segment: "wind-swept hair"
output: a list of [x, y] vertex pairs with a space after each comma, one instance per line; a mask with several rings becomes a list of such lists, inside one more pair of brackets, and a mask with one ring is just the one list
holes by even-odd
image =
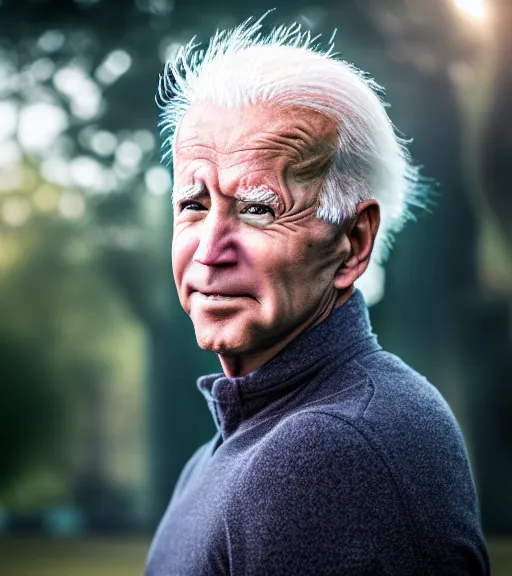
[[381, 265], [387, 257], [394, 235], [413, 215], [409, 208], [426, 204], [426, 187], [419, 184], [418, 169], [411, 165], [405, 140], [399, 136], [388, 116], [382, 99], [384, 91], [377, 83], [351, 64], [335, 57], [332, 40], [325, 51], [318, 45], [318, 37], [314, 38], [298, 24], [276, 27], [264, 36], [262, 32], [262, 18], [256, 21], [251, 18], [232, 29], [217, 31], [204, 50], [193, 39], [179, 50], [176, 56], [167, 62], [159, 81], [157, 102], [162, 110], [160, 124], [163, 141], [163, 161], [169, 164], [173, 154], [175, 138], [182, 120], [191, 104], [202, 101], [228, 107], [241, 107], [262, 103], [283, 107], [297, 105], [315, 110], [334, 120], [337, 127], [337, 142], [319, 194], [317, 217], [331, 223], [339, 224], [352, 217], [359, 202], [372, 198], [380, 202], [381, 222], [371, 259]]

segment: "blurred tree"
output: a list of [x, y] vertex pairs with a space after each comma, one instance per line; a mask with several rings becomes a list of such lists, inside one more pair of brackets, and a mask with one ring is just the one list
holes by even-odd
[[[15, 341], [6, 350], [2, 370], [2, 423], [10, 433], [1, 437], [13, 447], [14, 459], [6, 458], [1, 468], [5, 483], [0, 483], [0, 500], [10, 508], [61, 501], [66, 498], [72, 500], [73, 484], [82, 473], [88, 450], [87, 430], [101, 421], [88, 398], [91, 387], [96, 386], [101, 367], [107, 365], [124, 387], [122, 401], [117, 398], [116, 403], [120, 411], [129, 409], [134, 381], [140, 383], [140, 370], [134, 348], [133, 331], [114, 291], [103, 279], [94, 258], [95, 247], [87, 221], [76, 222], [77, 211], [71, 220], [55, 212], [57, 205], [64, 206], [72, 199], [81, 207], [80, 196], [38, 180], [37, 171], [26, 162], [22, 167], [25, 176], [18, 187], [4, 192], [0, 205], [5, 220], [0, 226], [0, 314], [6, 342]], [[138, 423], [140, 436], [143, 423], [137, 420], [135, 413], [124, 435], [136, 447], [129, 429]], [[100, 463], [105, 480], [113, 475], [112, 464]], [[121, 362], [128, 367], [129, 375], [121, 374], [118, 348], [127, 355]], [[108, 406], [109, 382], [101, 386], [103, 405]], [[37, 485], [31, 479], [42, 475], [46, 479]], [[102, 443], [109, 449], [109, 438], [106, 434]], [[114, 415], [108, 418], [111, 425], [119, 419]], [[142, 411], [141, 398], [137, 398], [138, 412]], [[41, 189], [47, 202], [41, 204]], [[109, 458], [116, 454], [110, 447]], [[22, 223], [18, 220], [22, 214], [26, 220]]]
[[[506, 174], [510, 169], [510, 111], [508, 106], [511, 85], [510, 44], [511, 9], [508, 2], [423, 2], [419, 0], [390, 0], [386, 2], [371, 2], [366, 13], [386, 40], [388, 54], [405, 68], [417, 70], [415, 82], [407, 82], [408, 94], [416, 104], [412, 121], [397, 122], [409, 134], [414, 134], [413, 155], [424, 163], [426, 172], [440, 183], [435, 218], [425, 220], [405, 230], [389, 263], [389, 296], [376, 314], [387, 327], [382, 338], [428, 377], [445, 395], [462, 423], [476, 472], [486, 532], [509, 532], [512, 527], [512, 496], [508, 487], [512, 480], [512, 469], [508, 455], [512, 430], [510, 426], [510, 328], [504, 296], [510, 301], [512, 281], [512, 246], [504, 244], [503, 237], [510, 236], [511, 216]], [[407, 343], [402, 339], [405, 332], [412, 336]]]
[[18, 479], [29, 470], [36, 468], [42, 464], [47, 464], [46, 460], [54, 458], [58, 449], [58, 438], [62, 432], [65, 411], [63, 399], [57, 388], [57, 383], [39, 344], [22, 339], [16, 339], [13, 335], [4, 333], [0, 337], [0, 378], [1, 382], [0, 423], [0, 449], [2, 456], [2, 465], [0, 469], [0, 495], [4, 494], [11, 486], [14, 480]]
[[[0, 98], [3, 102], [2, 115], [13, 127], [0, 137], [1, 207], [4, 228], [11, 231], [2, 251], [4, 259], [19, 258], [24, 271], [16, 274], [18, 301], [31, 298], [26, 292], [36, 286], [41, 297], [47, 279], [55, 293], [55, 306], [41, 307], [44, 297], [37, 298], [25, 308], [59, 316], [59, 287], [53, 280], [67, 274], [74, 265], [69, 259], [86, 259], [82, 273], [71, 275], [83, 286], [85, 299], [97, 312], [90, 317], [93, 324], [102, 312], [101, 302], [87, 300], [88, 275], [101, 275], [118, 291], [148, 334], [150, 389], [148, 393], [152, 456], [151, 512], [155, 520], [161, 513], [180, 468], [193, 449], [211, 433], [212, 424], [191, 427], [187, 438], [181, 434], [188, 414], [206, 409], [193, 385], [196, 377], [213, 363], [198, 354], [191, 331], [173, 295], [170, 261], [171, 207], [166, 195], [172, 185], [167, 171], [159, 166], [155, 134], [157, 109], [153, 102], [157, 78], [165, 53], [174, 46], [170, 30], [171, 3], [164, 1], [138, 3], [51, 1], [35, 3], [4, 2], [0, 7]], [[26, 157], [35, 168], [27, 197], [20, 193], [19, 184], [26, 177]], [[12, 306], [12, 294], [4, 300], [11, 308], [14, 324], [24, 324], [23, 307]], [[17, 245], [20, 235], [46, 252], [30, 260], [26, 243]], [[32, 217], [33, 209], [51, 215], [45, 218]], [[28, 322], [29, 330], [37, 330], [36, 322]], [[60, 350], [58, 359], [70, 358]], [[40, 330], [49, 326], [41, 319]]]
[[510, 533], [512, 526], [512, 462], [510, 458], [510, 444], [512, 437], [512, 390], [511, 386], [512, 360], [510, 353], [512, 342], [512, 205], [509, 182], [512, 176], [512, 115], [510, 104], [512, 93], [512, 69], [510, 57], [512, 50], [512, 3], [500, 0], [488, 1], [486, 17], [489, 29], [482, 39], [485, 44], [479, 59], [473, 63], [471, 81], [461, 88], [461, 96], [467, 112], [468, 124], [465, 154], [469, 185], [475, 210], [479, 217], [477, 257], [478, 277], [483, 295], [474, 315], [482, 319], [481, 331], [467, 330], [466, 336], [480, 356], [490, 359], [486, 365], [474, 359], [468, 361], [475, 377], [483, 384], [474, 391], [473, 414], [479, 430], [483, 431], [478, 440], [477, 446], [481, 468], [484, 472], [481, 483], [482, 497], [486, 506], [484, 519], [489, 529], [496, 533]]

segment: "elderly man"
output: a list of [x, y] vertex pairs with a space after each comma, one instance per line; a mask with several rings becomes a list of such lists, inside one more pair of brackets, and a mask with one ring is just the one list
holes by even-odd
[[276, 29], [263, 38], [259, 22], [248, 21], [232, 30], [215, 35], [205, 53], [189, 43], [165, 69], [159, 88], [166, 157], [172, 157], [174, 170], [173, 270], [181, 304], [192, 320], [199, 347], [217, 352], [223, 371], [198, 380], [219, 432], [195, 453], [184, 468], [150, 550], [147, 576], [268, 575], [481, 575], [489, 571], [474, 484], [463, 439], [452, 412], [434, 387], [397, 357], [382, 350], [372, 332], [363, 294], [354, 284], [373, 262], [383, 263], [392, 236], [409, 216], [408, 206], [422, 203], [415, 173], [377, 95], [378, 87], [353, 67], [312, 46], [312, 40], [296, 26]]

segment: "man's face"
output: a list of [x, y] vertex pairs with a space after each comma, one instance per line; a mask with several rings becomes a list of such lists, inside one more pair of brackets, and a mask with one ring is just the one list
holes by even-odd
[[324, 319], [334, 307], [337, 295], [333, 282], [336, 270], [340, 263], [340, 232], [333, 226], [316, 218], [317, 196], [322, 183], [321, 177], [313, 184], [303, 184], [307, 175], [321, 175], [327, 165], [335, 136], [335, 126], [331, 121], [315, 111], [297, 107], [281, 109], [260, 105], [240, 109], [220, 108], [204, 103], [196, 103], [187, 111], [177, 134], [174, 159], [174, 184], [176, 197], [172, 256], [174, 276], [181, 304], [193, 322], [199, 347], [225, 355], [243, 356], [257, 354]]

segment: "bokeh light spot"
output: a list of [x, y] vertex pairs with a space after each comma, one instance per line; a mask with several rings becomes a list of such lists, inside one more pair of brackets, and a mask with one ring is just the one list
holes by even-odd
[[85, 202], [82, 196], [77, 191], [66, 191], [60, 196], [58, 204], [60, 213], [66, 218], [75, 220], [83, 216], [85, 209]]
[[23, 180], [23, 171], [20, 165], [13, 165], [2, 169], [0, 172], [0, 191], [10, 191], [19, 189], [21, 187]]
[[170, 191], [172, 182], [169, 174], [167, 170], [161, 166], [153, 166], [145, 172], [145, 184], [150, 194], [160, 196], [165, 194]]
[[11, 140], [11, 141], [0, 142], [0, 168], [2, 167], [13, 166], [18, 164], [21, 162], [22, 154], [19, 146], [15, 141]]
[[95, 73], [95, 76], [98, 81], [104, 84], [110, 84], [116, 81], [121, 76], [127, 72], [131, 66], [132, 62], [131, 56], [125, 51], [119, 49], [109, 53], [105, 59], [98, 67]]
[[70, 182], [70, 178], [68, 162], [63, 157], [52, 157], [43, 161], [40, 166], [41, 174], [46, 180], [52, 183], [58, 184], [61, 186], [67, 186]]
[[43, 82], [47, 80], [51, 77], [55, 70], [55, 64], [48, 58], [44, 57], [37, 60], [31, 65], [30, 70], [32, 74], [37, 81]]
[[24, 107], [20, 112], [18, 128], [18, 141], [25, 150], [32, 152], [40, 152], [45, 151], [68, 126], [68, 118], [64, 111], [60, 108], [54, 105], [46, 103], [38, 103]]
[[123, 167], [128, 169], [134, 168], [138, 165], [141, 160], [142, 156], [142, 152], [140, 146], [134, 142], [127, 140], [120, 144], [115, 153], [116, 162]]
[[149, 152], [153, 150], [155, 146], [155, 138], [153, 134], [148, 130], [138, 130], [134, 132], [133, 137], [134, 141], [139, 145], [143, 152]]
[[57, 208], [59, 195], [56, 189], [52, 186], [48, 184], [45, 184], [37, 188], [35, 192], [34, 191], [33, 201], [35, 205], [40, 211], [45, 212], [52, 212]]
[[28, 201], [24, 198], [13, 196], [5, 199], [2, 205], [2, 218], [7, 225], [14, 227], [18, 227], [24, 224], [27, 220], [30, 214], [30, 206]]
[[90, 145], [91, 150], [100, 156], [108, 156], [114, 153], [117, 145], [117, 139], [113, 133], [103, 130], [101, 130], [96, 132], [91, 136], [89, 145]]
[[18, 114], [16, 104], [12, 101], [6, 100], [0, 102], [0, 141], [9, 139], [16, 131], [17, 119]]
[[100, 110], [102, 101], [102, 94], [95, 82], [89, 77], [83, 69], [77, 66], [66, 66], [58, 71], [54, 76], [53, 81], [56, 88], [63, 94], [69, 98], [73, 115], [81, 119], [88, 120], [97, 115]]
[[102, 188], [102, 166], [97, 161], [90, 157], [86, 156], [79, 156], [72, 160], [69, 165], [69, 169], [71, 180], [76, 186], [86, 189], [97, 190]]
[[65, 37], [63, 33], [57, 30], [48, 30], [39, 38], [38, 43], [39, 48], [44, 51], [50, 53], [55, 52], [63, 46], [65, 41]]

